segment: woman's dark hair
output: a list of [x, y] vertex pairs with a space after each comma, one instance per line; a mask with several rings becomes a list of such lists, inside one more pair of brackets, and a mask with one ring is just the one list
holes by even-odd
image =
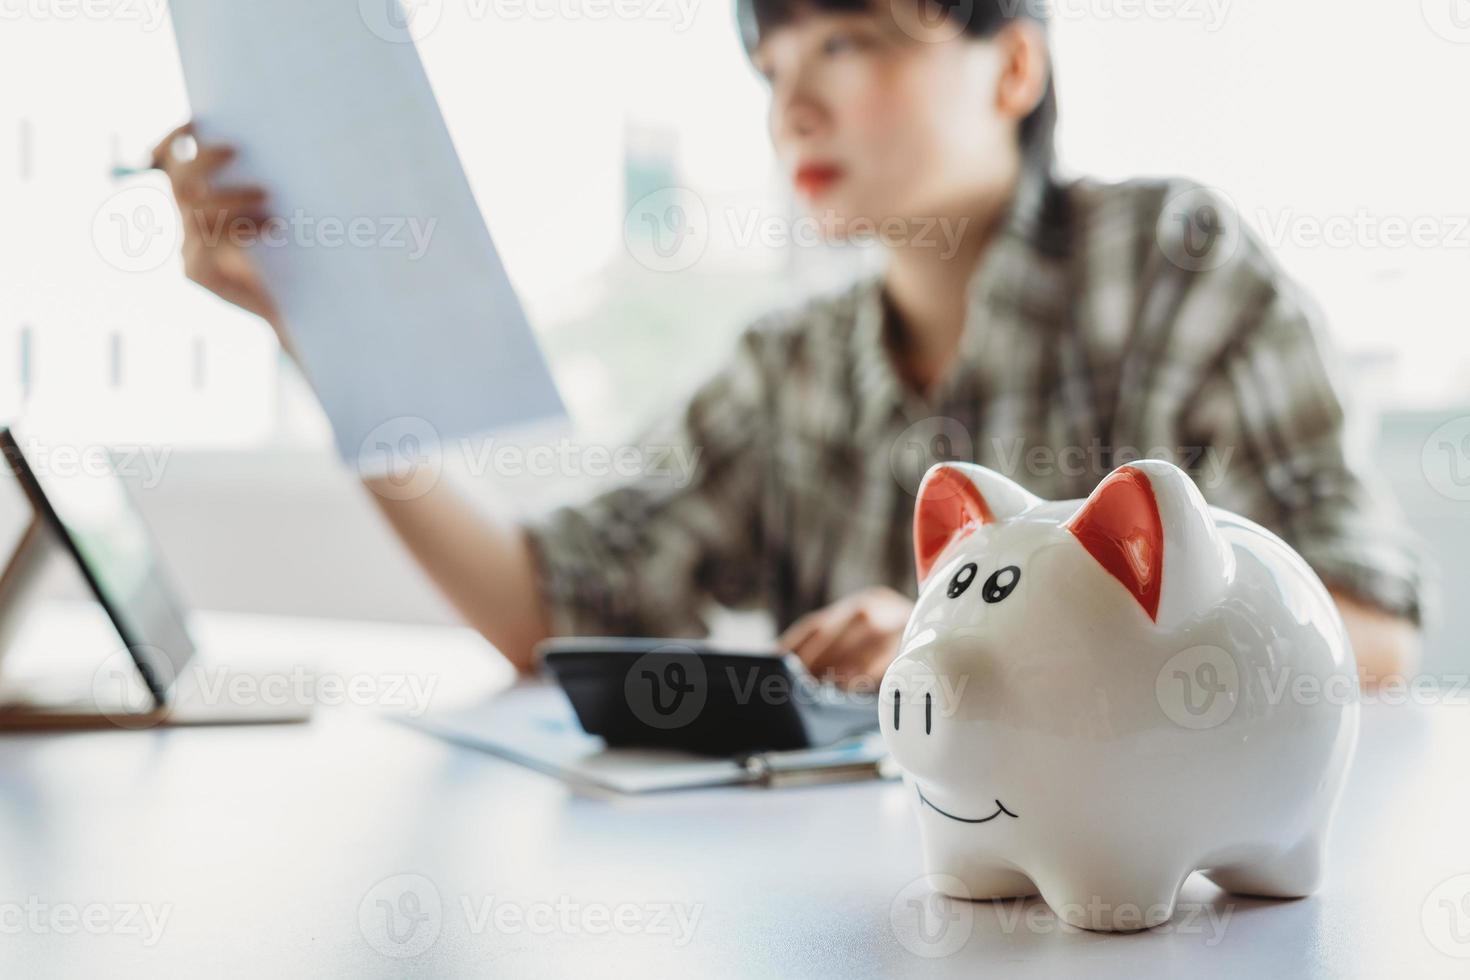
[[[1028, 19], [1045, 25], [1048, 0], [737, 0], [737, 15], [743, 43], [748, 55], [752, 55], [763, 36], [774, 29], [790, 23], [806, 12], [858, 13], [871, 11], [886, 3], [936, 4], [943, 8], [944, 15], [958, 22], [966, 35], [976, 38], [990, 38], [1012, 21]], [[1053, 81], [1049, 75], [1045, 92], [1036, 109], [1021, 122], [1019, 137], [1027, 164], [1050, 174], [1054, 161], [1054, 136], [1057, 118], [1057, 105]]]

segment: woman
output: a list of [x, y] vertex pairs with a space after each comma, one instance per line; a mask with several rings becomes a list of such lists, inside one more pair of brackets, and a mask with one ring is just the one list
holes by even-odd
[[[1344, 459], [1342, 412], [1323, 365], [1313, 312], [1253, 239], [1236, 234], [1223, 205], [1186, 182], [1060, 183], [1051, 170], [1055, 107], [1042, 17], [1023, 3], [983, 0], [936, 10], [893, 0], [739, 0], [746, 49], [771, 86], [770, 138], [801, 195], [833, 237], [856, 227], [884, 228], [885, 273], [756, 324], [745, 333], [731, 362], [650, 440], [699, 452], [695, 479], [677, 486], [649, 475], [527, 525], [480, 515], [441, 483], [420, 495], [382, 486], [374, 499], [418, 560], [464, 615], [519, 669], [531, 667], [533, 644], [552, 633], [686, 635], [702, 632], [701, 609], [710, 601], [771, 611], [788, 646], [814, 671], [850, 684], [876, 680], [892, 658], [915, 592], [909, 537], [914, 485], [892, 465], [916, 439], [921, 449], [943, 443], [1051, 498], [1082, 497], [1133, 448], [1169, 447], [1213, 502], [1276, 529], [1302, 552], [1334, 591], [1369, 681], [1413, 669], [1420, 571], [1397, 516]], [[186, 218], [185, 270], [197, 282], [265, 319], [290, 350], [283, 321], [238, 242], [201, 233], [227, 222], [253, 231], [269, 212], [262, 190], [211, 184], [229, 149], [207, 145], [186, 162], [172, 152], [175, 132], [157, 150]]]

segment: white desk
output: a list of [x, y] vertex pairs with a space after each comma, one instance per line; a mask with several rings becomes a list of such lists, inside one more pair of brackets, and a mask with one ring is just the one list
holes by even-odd
[[[1328, 886], [1314, 898], [1281, 904], [1227, 896], [1196, 876], [1187, 884], [1180, 913], [1168, 928], [1134, 935], [1089, 934], [1060, 927], [1040, 902], [966, 905], [935, 945], [890, 922], [895, 906], [903, 920], [919, 865], [910, 800], [897, 783], [776, 790], [735, 789], [624, 799], [580, 796], [550, 778], [435, 740], [352, 707], [325, 710], [310, 726], [0, 737], [0, 976], [547, 976], [808, 977], [981, 976], [1464, 977], [1470, 974], [1470, 708], [1367, 708], [1360, 750], [1336, 828]], [[208, 636], [242, 658], [266, 648], [339, 670], [356, 660], [370, 677], [406, 671], [440, 679], [435, 701], [480, 694], [507, 679], [467, 633], [235, 619], [209, 621]], [[405, 946], [392, 943], [380, 899], [396, 910], [399, 939], [409, 935], [405, 890], [418, 887], [420, 922]], [[697, 918], [682, 946], [673, 911]], [[408, 950], [433, 938], [418, 956], [398, 960], [379, 950]], [[1461, 903], [1456, 923], [1441, 898]], [[947, 957], [917, 955], [955, 947]]]

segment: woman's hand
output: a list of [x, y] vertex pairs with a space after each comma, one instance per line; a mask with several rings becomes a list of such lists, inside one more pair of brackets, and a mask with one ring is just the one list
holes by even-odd
[[849, 595], [830, 605], [801, 617], [782, 634], [778, 641], [782, 649], [793, 651], [816, 677], [832, 679], [843, 686], [870, 685], [875, 688], [897, 653], [900, 640], [913, 608], [912, 600], [887, 587], [872, 587]]
[[1421, 638], [1419, 630], [1410, 620], [1380, 610], [1335, 590], [1332, 595], [1340, 611], [1355, 653], [1363, 688], [1369, 690], [1384, 686], [1408, 684], [1417, 675], [1421, 653]]
[[153, 151], [153, 163], [167, 174], [183, 221], [184, 240], [182, 250], [187, 277], [229, 302], [266, 319], [288, 350], [277, 308], [245, 246], [259, 236], [262, 223], [268, 219], [266, 191], [257, 186], [216, 186], [212, 180], [219, 170], [235, 156], [233, 148], [221, 145], [199, 145], [196, 155], [186, 160], [177, 155], [181, 138], [193, 135], [192, 122], [169, 133]]

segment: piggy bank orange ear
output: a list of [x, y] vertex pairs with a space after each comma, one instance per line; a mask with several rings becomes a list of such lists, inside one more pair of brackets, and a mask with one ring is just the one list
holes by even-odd
[[1191, 478], [1176, 466], [1163, 460], [1141, 460], [1121, 466], [1103, 480], [1065, 525], [1102, 568], [1123, 585], [1159, 628], [1175, 628], [1221, 596], [1236, 567], [1233, 552], [1221, 535], [1209, 507]]
[[1013, 481], [990, 469], [969, 463], [944, 463], [933, 466], [926, 474], [919, 488], [914, 517], [915, 566], [919, 583], [923, 584], [948, 546], [983, 525], [1008, 520], [1042, 501]]
[[1164, 531], [1153, 490], [1147, 477], [1137, 468], [1125, 466], [1116, 470], [1101, 482], [1066, 526], [1103, 568], [1124, 585], [1153, 620], [1157, 621], [1163, 575]]

